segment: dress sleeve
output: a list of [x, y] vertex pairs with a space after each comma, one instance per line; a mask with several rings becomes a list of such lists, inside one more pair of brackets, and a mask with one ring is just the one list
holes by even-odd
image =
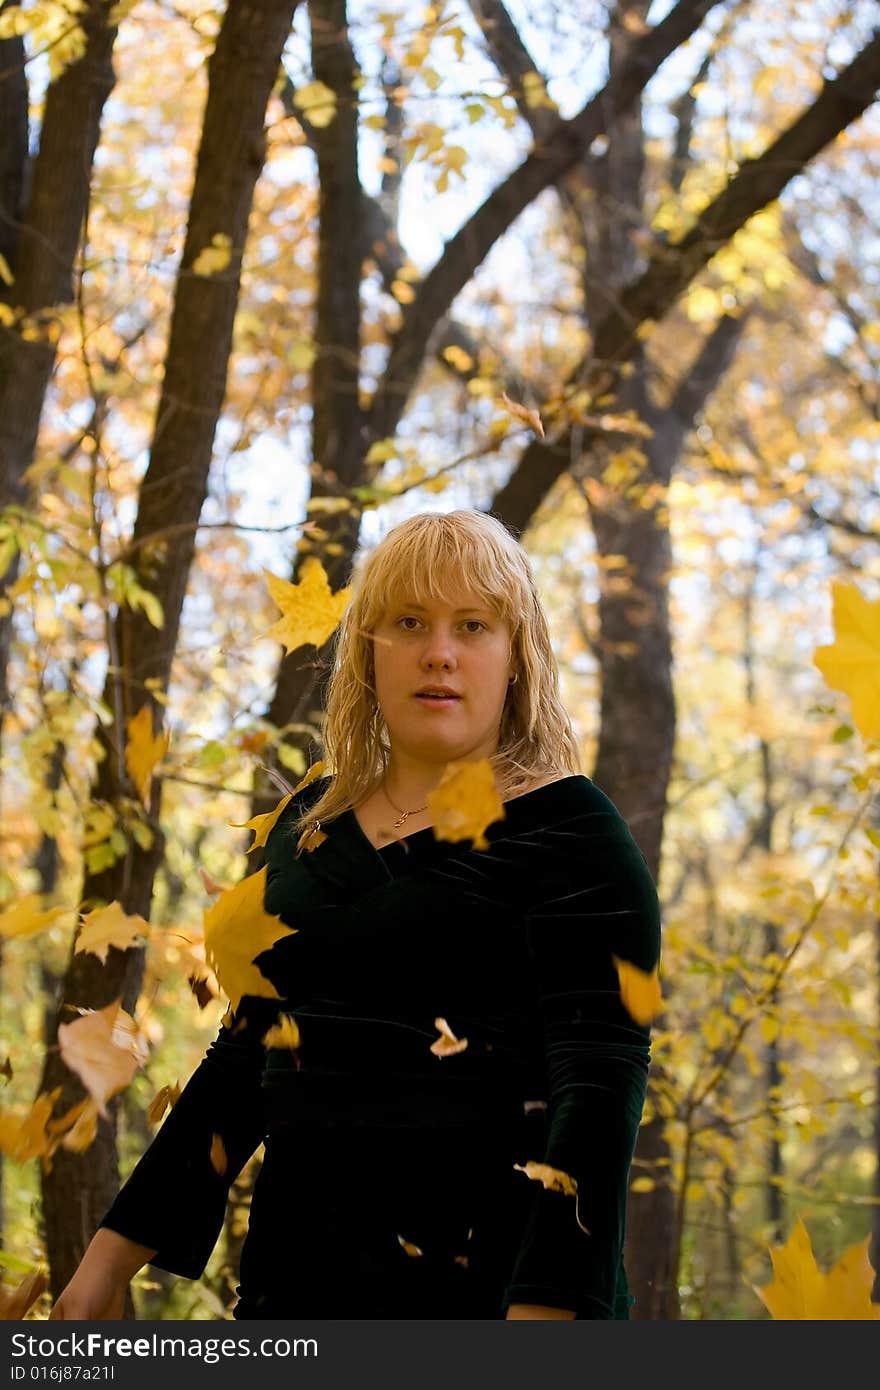
[[545, 1151], [529, 1157], [569, 1176], [576, 1182], [576, 1195], [545, 1187], [537, 1178], [530, 1213], [503, 1303], [529, 1303], [568, 1309], [584, 1320], [620, 1318], [614, 1297], [622, 1286], [625, 1221], [629, 1172], [646, 1095], [650, 1055], [650, 1032], [633, 1021], [622, 1005], [614, 955], [649, 972], [659, 961], [661, 922], [657, 891], [646, 862], [622, 816], [585, 814], [549, 830], [548, 868], [540, 899], [526, 914], [527, 945], [533, 968], [549, 1089]]
[[[149, 1264], [193, 1280], [202, 1274], [222, 1228], [230, 1186], [262, 1140], [264, 1131], [261, 1087], [264, 1053], [261, 1039], [277, 1017], [278, 1001], [245, 996], [229, 1027], [222, 1028], [99, 1224], [156, 1251]], [[219, 1135], [227, 1163], [221, 1174], [211, 1159], [215, 1135]]]

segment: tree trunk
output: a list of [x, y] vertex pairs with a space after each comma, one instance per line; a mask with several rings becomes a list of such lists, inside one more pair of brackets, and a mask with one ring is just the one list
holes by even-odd
[[[264, 162], [264, 115], [298, 0], [266, 0], [258, 7], [246, 0], [230, 0], [209, 66], [209, 89], [181, 270], [178, 279], [163, 383], [149, 466], [142, 484], [131, 552], [141, 582], [157, 596], [164, 614], [164, 627], [153, 629], [143, 613], [120, 608], [115, 626], [117, 649], [104, 696], [115, 717], [111, 743], [102, 729], [105, 751], [94, 796], [119, 814], [136, 804], [124, 768], [125, 723], [148, 698], [147, 679], [161, 691], [167, 687], [225, 384], [240, 277], [241, 259], [256, 180]], [[99, 1122], [96, 1143], [82, 1156], [58, 1149], [42, 1187], [52, 1291], [56, 1297], [74, 1271], [86, 1245], [119, 1188], [114, 1103], [110, 1101], [111, 1120]], [[110, 949], [105, 965], [87, 953], [70, 955], [57, 1022], [68, 1020], [73, 1006], [102, 1007], [120, 997], [124, 1009], [134, 1010], [143, 973], [143, 951]], [[145, 850], [129, 838], [127, 854], [107, 869], [86, 876], [82, 896], [85, 905], [118, 900], [127, 912], [149, 916], [154, 875], [162, 854], [157, 822], [158, 791], [154, 785], [151, 806], [153, 841]], [[83, 1095], [82, 1087], [50, 1047], [39, 1090], [62, 1086], [59, 1108], [70, 1106]], [[210, 276], [195, 274], [192, 263], [217, 233], [230, 237], [231, 256], [227, 267]], [[156, 535], [182, 523], [186, 528], [172, 546]]]
[[[27, 148], [27, 89], [21, 40], [7, 40], [0, 44], [3, 78], [0, 87], [0, 242], [13, 253], [9, 263], [15, 280], [6, 297], [18, 317], [10, 327], [0, 321], [0, 511], [11, 504], [26, 504], [25, 471], [33, 460], [42, 408], [55, 360], [57, 321], [54, 307], [72, 298], [73, 267], [88, 203], [91, 173], [103, 109], [115, 81], [111, 57], [117, 29], [108, 22], [110, 7], [102, 0], [90, 0], [77, 19], [86, 34], [86, 52], [48, 87], [31, 189], [21, 224], [9, 226], [4, 214], [24, 192]], [[0, 612], [0, 722], [9, 706], [8, 673], [12, 626], [12, 612]], [[7, 568], [0, 590], [4, 594], [18, 573], [17, 557]], [[26, 324], [37, 332], [26, 338], [19, 329]]]

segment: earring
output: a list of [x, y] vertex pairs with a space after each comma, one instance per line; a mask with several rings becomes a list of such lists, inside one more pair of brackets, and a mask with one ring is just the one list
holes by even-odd
[[518, 673], [513, 673], [515, 674], [509, 678], [508, 682], [509, 686], [515, 684], [518, 678]]

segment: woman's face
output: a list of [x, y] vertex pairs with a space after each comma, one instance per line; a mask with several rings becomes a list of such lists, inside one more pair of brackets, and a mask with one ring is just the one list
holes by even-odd
[[[476, 760], [496, 752], [501, 718], [511, 674], [511, 633], [506, 623], [478, 594], [463, 588], [449, 604], [427, 599], [423, 607], [404, 597], [387, 608], [374, 633], [375, 686], [378, 703], [388, 730], [392, 751], [405, 754], [409, 759], [433, 765], [455, 759]], [[430, 685], [448, 688], [458, 698], [434, 699], [417, 693]]]

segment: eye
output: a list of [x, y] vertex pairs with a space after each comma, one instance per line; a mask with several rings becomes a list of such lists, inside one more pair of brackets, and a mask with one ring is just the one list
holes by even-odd
[[405, 631], [414, 631], [412, 627], [403, 626], [409, 623], [418, 623], [419, 620], [412, 615], [404, 615], [396, 620], [396, 625], [404, 628]]
[[479, 629], [485, 629], [486, 625], [480, 620], [473, 619], [465, 621], [465, 626], [474, 625]]

